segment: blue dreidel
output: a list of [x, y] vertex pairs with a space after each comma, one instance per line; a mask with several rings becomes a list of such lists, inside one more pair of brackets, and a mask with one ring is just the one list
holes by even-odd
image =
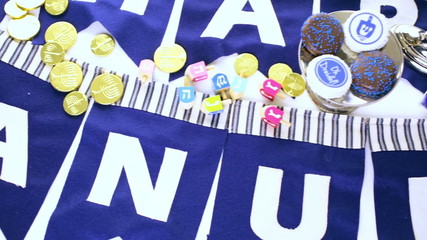
[[212, 79], [213, 86], [215, 93], [220, 93], [222, 98], [224, 100], [228, 98], [226, 92], [230, 88], [230, 84], [226, 75], [221, 73], [217, 73]]
[[230, 90], [230, 95], [233, 100], [239, 99], [242, 98], [247, 85], [248, 80], [247, 79], [240, 76], [235, 76], [235, 77], [231, 83]]
[[184, 87], [180, 87], [179, 86], [178, 91], [180, 106], [184, 108], [185, 109], [189, 109], [192, 107], [193, 107], [195, 100], [195, 88], [192, 86], [186, 86]]
[[208, 71], [214, 68], [213, 66], [206, 66], [204, 61], [199, 61], [201, 62], [194, 63], [188, 66], [186, 70], [185, 74], [191, 81], [196, 82], [206, 80], [208, 77]]

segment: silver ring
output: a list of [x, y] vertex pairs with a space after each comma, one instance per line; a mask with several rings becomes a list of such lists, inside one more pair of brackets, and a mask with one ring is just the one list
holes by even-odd
[[396, 25], [390, 30], [395, 36], [398, 41], [403, 53], [406, 60], [417, 70], [427, 75], [427, 31], [417, 27], [410, 25]]

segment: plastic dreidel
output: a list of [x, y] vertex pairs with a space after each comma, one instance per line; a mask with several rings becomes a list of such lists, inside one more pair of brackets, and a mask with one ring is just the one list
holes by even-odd
[[262, 121], [275, 128], [280, 124], [282, 123], [288, 126], [289, 126], [292, 124], [283, 119], [284, 113], [285, 112], [275, 106], [266, 106], [261, 109], [261, 115]]
[[230, 89], [230, 84], [226, 75], [221, 73], [217, 73], [212, 79], [213, 86], [215, 93], [219, 93], [224, 100], [228, 98], [227, 95], [226, 91]]
[[275, 96], [277, 96], [281, 98], [286, 98], [286, 95], [280, 91], [282, 86], [281, 84], [271, 79], [267, 79], [261, 83], [260, 90], [261, 95], [272, 101], [274, 100]]
[[145, 59], [141, 61], [139, 67], [139, 78], [141, 79], [142, 83], [151, 82], [152, 80], [152, 76], [155, 69], [155, 64], [152, 60], [148, 59]]
[[225, 100], [221, 100], [221, 98], [219, 95], [215, 95], [215, 96], [210, 97], [203, 100], [202, 103], [201, 107], [201, 111], [205, 113], [205, 114], [212, 115], [218, 114], [223, 112], [224, 109], [224, 105], [227, 105], [231, 103], [231, 100], [229, 99]]
[[179, 87], [178, 90], [178, 91], [180, 106], [181, 107], [185, 109], [189, 109], [192, 108], [195, 102], [195, 88], [192, 86], [187, 86], [183, 87]]

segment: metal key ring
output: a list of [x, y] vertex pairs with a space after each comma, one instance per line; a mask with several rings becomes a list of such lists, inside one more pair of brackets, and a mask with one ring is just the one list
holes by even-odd
[[412, 25], [396, 25], [391, 28], [391, 32], [394, 34], [400, 45], [404, 54], [405, 59], [417, 70], [427, 75], [427, 31]]

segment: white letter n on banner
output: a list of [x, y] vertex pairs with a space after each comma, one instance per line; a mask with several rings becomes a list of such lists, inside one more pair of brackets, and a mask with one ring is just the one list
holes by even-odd
[[[310, 174], [305, 175], [304, 193], [303, 200], [302, 216], [299, 227], [292, 229], [282, 228], [277, 219], [280, 197], [280, 193], [283, 175], [283, 170], [260, 166], [258, 170], [258, 174], [256, 182], [250, 220], [251, 227], [255, 234], [262, 239], [322, 239], [326, 231], [327, 224], [330, 177], [325, 176]], [[287, 193], [288, 196], [293, 193]]]
[[123, 169], [125, 171], [137, 214], [164, 222], [168, 222], [167, 221], [182, 173], [187, 156], [187, 152], [169, 148], [165, 148], [163, 160], [155, 185], [152, 183], [146, 159], [138, 138], [123, 135], [115, 133], [110, 133], [98, 172], [87, 201], [107, 206], [109, 206]]
[[22, 187], [26, 187], [28, 156], [28, 112], [22, 109], [1, 103], [0, 104], [0, 130], [1, 132], [4, 128], [6, 132], [6, 142], [0, 142], [0, 158], [4, 158], [0, 175], [0, 179], [17, 185]]

